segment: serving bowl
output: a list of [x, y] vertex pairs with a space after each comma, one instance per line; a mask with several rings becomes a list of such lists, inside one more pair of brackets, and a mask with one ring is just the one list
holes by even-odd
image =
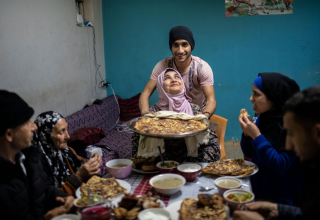
[[[127, 159], [113, 159], [115, 160], [108, 161], [106, 164], [106, 168], [110, 174], [114, 177], [118, 179], [122, 179], [127, 177], [131, 173], [132, 169], [133, 162], [131, 160]], [[117, 167], [118, 166], [120, 167]]]
[[[177, 193], [180, 189], [186, 182], [186, 180], [183, 176], [176, 174], [166, 173], [168, 174], [160, 174], [155, 176], [149, 180], [149, 184], [158, 192], [164, 195], [171, 195]], [[181, 181], [181, 185], [174, 187], [167, 187], [163, 185], [159, 186], [155, 186], [155, 182], [161, 180], [166, 184], [168, 184], [170, 179], [180, 180]]]
[[80, 220], [80, 216], [79, 215], [71, 214], [62, 214], [64, 215], [60, 215], [56, 217], [51, 219], [52, 220]]
[[214, 182], [214, 183], [218, 190], [220, 195], [223, 196], [224, 192], [231, 189], [237, 189], [241, 188], [242, 184], [242, 182], [241, 180], [234, 177], [218, 177]]
[[185, 178], [187, 182], [191, 182], [195, 181], [197, 177], [201, 170], [201, 166], [197, 164], [182, 164], [177, 167], [178, 173]]
[[[239, 189], [232, 189], [224, 192], [223, 197], [228, 204], [229, 207], [231, 211], [235, 211], [240, 204], [250, 203], [248, 202], [253, 202], [255, 197], [253, 193], [245, 190]], [[227, 197], [233, 194], [237, 196], [237, 197], [244, 196], [247, 194], [250, 194], [251, 196], [251, 198], [245, 201], [235, 201]]]
[[167, 160], [163, 162], [166, 164], [173, 163], [176, 165], [173, 167], [168, 167], [167, 165], [165, 166], [161, 166], [162, 162], [162, 161], [157, 163], [156, 166], [160, 173], [173, 173], [177, 171], [177, 167], [179, 164], [178, 162], [170, 160]]
[[74, 205], [79, 208], [82, 208], [92, 206], [103, 203], [104, 201], [103, 197], [99, 195], [92, 195], [90, 196], [91, 200], [89, 205], [87, 204], [80, 204], [78, 203], [82, 200], [86, 201], [87, 198], [76, 198], [74, 201]]
[[156, 214], [157, 215], [161, 215], [159, 216], [166, 218], [168, 220], [170, 219], [170, 214], [167, 210], [160, 208], [151, 208], [141, 211], [138, 215], [138, 219], [140, 220], [155, 219]]

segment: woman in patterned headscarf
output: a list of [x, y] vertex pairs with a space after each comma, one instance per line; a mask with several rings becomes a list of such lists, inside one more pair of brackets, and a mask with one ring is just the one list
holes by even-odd
[[68, 124], [61, 114], [55, 112], [49, 111], [41, 114], [36, 118], [35, 123], [38, 127], [38, 129], [34, 135], [34, 145], [38, 146], [43, 153], [42, 160], [46, 172], [55, 186], [61, 189], [70, 195], [75, 196], [76, 189], [81, 186], [82, 182], [86, 181], [92, 176], [101, 172], [99, 168], [102, 164], [101, 156], [97, 154], [86, 163], [84, 161], [82, 157], [76, 155], [75, 151], [71, 148], [67, 146], [67, 141], [70, 137], [67, 130]]

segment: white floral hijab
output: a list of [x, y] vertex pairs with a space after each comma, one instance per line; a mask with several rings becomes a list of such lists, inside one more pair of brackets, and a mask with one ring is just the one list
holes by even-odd
[[76, 154], [67, 147], [66, 149], [62, 150], [58, 150], [54, 145], [51, 135], [53, 129], [56, 123], [64, 117], [56, 112], [52, 111], [48, 111], [39, 115], [35, 121], [35, 123], [38, 127], [38, 130], [34, 132], [33, 144], [38, 147], [42, 151], [44, 156], [52, 170], [54, 178], [54, 183], [57, 188], [60, 188], [71, 174], [68, 164], [69, 163], [75, 173], [79, 169], [82, 164], [81, 160], [77, 158]]

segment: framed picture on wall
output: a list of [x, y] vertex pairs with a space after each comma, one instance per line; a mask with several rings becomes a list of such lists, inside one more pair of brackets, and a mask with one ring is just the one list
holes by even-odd
[[271, 15], [288, 14], [292, 14], [293, 12], [293, 0], [225, 0], [225, 16], [228, 17], [250, 16], [263, 15]]

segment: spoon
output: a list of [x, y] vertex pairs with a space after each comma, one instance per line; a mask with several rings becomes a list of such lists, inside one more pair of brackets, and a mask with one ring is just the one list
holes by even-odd
[[162, 161], [161, 166], [164, 166], [165, 165], [161, 151], [161, 149], [159, 145], [158, 147], [160, 155]]
[[203, 187], [201, 185], [199, 191], [209, 191], [214, 189], [218, 189], [215, 187], [211, 188], [207, 187]]
[[87, 200], [88, 205], [90, 205], [91, 201], [90, 203], [91, 200], [90, 195], [90, 189], [91, 188], [87, 187], [87, 197], [88, 195]]

